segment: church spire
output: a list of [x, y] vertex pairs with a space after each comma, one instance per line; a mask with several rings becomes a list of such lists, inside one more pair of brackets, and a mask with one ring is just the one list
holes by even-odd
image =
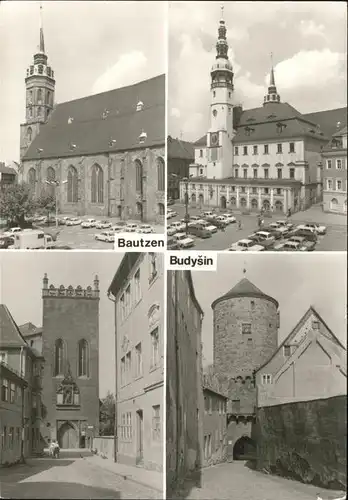
[[270, 79], [269, 84], [268, 91], [264, 98], [264, 104], [271, 103], [269, 102], [275, 103], [279, 103], [280, 101], [280, 96], [277, 91], [275, 83], [275, 79], [273, 63], [273, 55], [271, 52], [271, 66]]
[[221, 6], [221, 16], [219, 24], [218, 33], [218, 38], [216, 46], [217, 53], [216, 55], [216, 59], [220, 58], [227, 59], [228, 59], [228, 44], [226, 34], [227, 32], [224, 19], [223, 16], [224, 8], [225, 7]]
[[44, 36], [43, 27], [42, 8], [42, 3], [40, 3], [40, 40], [39, 51], [44, 54], [45, 52]]

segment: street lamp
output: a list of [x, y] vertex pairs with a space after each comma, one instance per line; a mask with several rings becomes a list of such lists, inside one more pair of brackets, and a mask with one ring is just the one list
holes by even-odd
[[189, 221], [188, 204], [188, 185], [189, 179], [186, 177], [185, 176], [182, 180], [185, 184], [185, 219], [184, 217], [186, 228], [186, 235], [188, 235], [188, 225]]
[[60, 185], [61, 184], [65, 184], [69, 181], [62, 181], [61, 183], [57, 180], [46, 180], [45, 182], [50, 185], [55, 187], [55, 212], [56, 228], [58, 228], [58, 188]]

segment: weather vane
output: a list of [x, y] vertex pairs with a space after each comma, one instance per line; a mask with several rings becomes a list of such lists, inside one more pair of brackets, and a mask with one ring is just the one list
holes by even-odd
[[222, 4], [221, 6], [221, 19], [223, 19], [224, 10], [224, 6]]
[[243, 271], [244, 277], [247, 271], [246, 266], [246, 261], [244, 261], [244, 266]]

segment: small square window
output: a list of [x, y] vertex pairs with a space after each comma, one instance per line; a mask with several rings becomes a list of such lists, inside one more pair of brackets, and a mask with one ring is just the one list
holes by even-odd
[[284, 346], [283, 348], [284, 352], [284, 356], [289, 357], [291, 353], [290, 346]]
[[319, 322], [317, 321], [313, 321], [312, 326], [313, 329], [318, 330], [319, 328]]
[[242, 334], [246, 334], [251, 335], [252, 331], [251, 333], [251, 324], [249, 323], [245, 323], [243, 324], [242, 325]]

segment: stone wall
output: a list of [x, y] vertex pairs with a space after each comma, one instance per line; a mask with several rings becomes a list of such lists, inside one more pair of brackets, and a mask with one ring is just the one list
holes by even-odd
[[97, 437], [94, 437], [92, 443], [92, 448], [94, 452], [95, 450], [97, 454], [101, 456], [109, 459], [113, 461], [114, 459], [114, 436], [101, 436]]
[[347, 476], [346, 471], [347, 407], [347, 396], [338, 396], [326, 399], [286, 404], [276, 406], [260, 408], [257, 411], [257, 467], [285, 477], [291, 477], [306, 483], [310, 483], [334, 489], [345, 489]]

